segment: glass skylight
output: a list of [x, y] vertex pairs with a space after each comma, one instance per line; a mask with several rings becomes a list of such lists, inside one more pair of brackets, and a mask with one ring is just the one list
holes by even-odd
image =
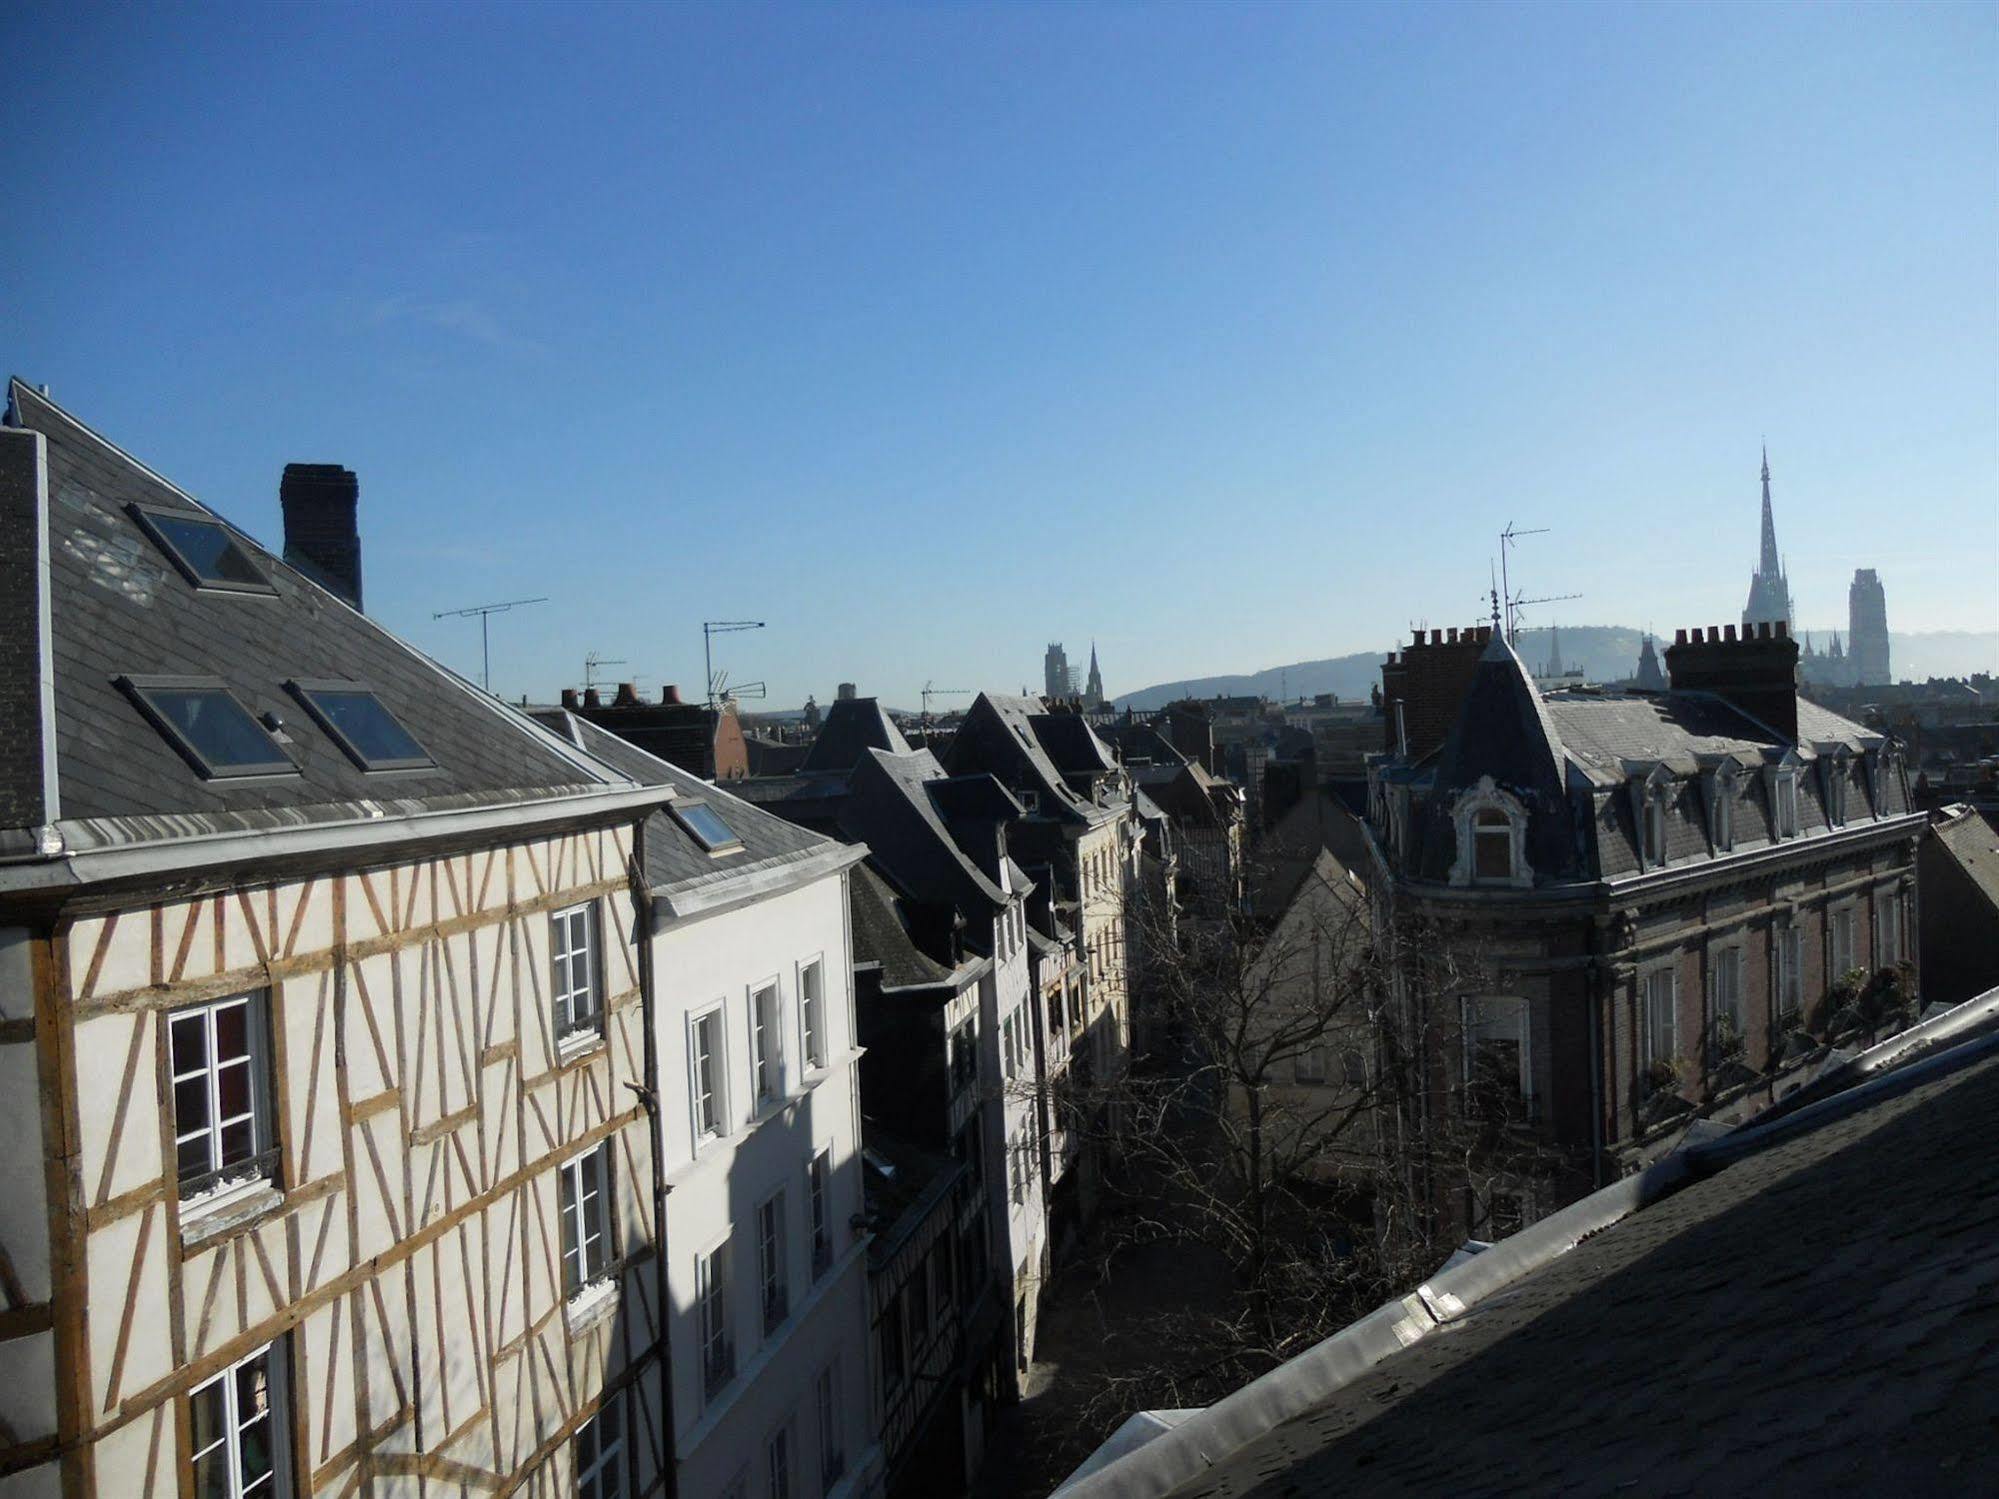
[[676, 802], [671, 804], [671, 810], [684, 827], [711, 853], [740, 846], [741, 840], [716, 810], [706, 803], [683, 804]]
[[287, 758], [275, 739], [223, 685], [211, 679], [120, 677], [118, 684], [198, 773], [207, 778], [244, 777], [295, 773], [297, 766]]
[[293, 681], [285, 684], [339, 747], [365, 772], [428, 767], [436, 762], [366, 684], [343, 681]]
[[134, 505], [130, 511], [166, 555], [196, 588], [269, 594], [276, 592], [245, 546], [221, 522], [190, 512], [149, 508]]

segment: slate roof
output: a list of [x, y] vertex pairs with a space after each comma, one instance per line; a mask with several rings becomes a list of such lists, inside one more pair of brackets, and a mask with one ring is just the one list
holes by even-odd
[[854, 868], [849, 888], [855, 962], [880, 964], [882, 987], [890, 989], [949, 984], [953, 972], [924, 954], [910, 937], [900, 913], [900, 899], [875, 869], [864, 863]]
[[1172, 1490], [1177, 1499], [1335, 1494], [1675, 1494], [1993, 1492], [1999, 1481], [1999, 1252], [1999, 1156], [1988, 1145], [1999, 1125], [1999, 1055], [1757, 1152], [1621, 1221], [1472, 1307], [1466, 1316], [1378, 1363], [1319, 1404], [1222, 1458], [1209, 1472]]
[[842, 831], [869, 848], [871, 861], [904, 894], [917, 901], [957, 907], [971, 925], [968, 935], [977, 938], [977, 921], [1005, 908], [1009, 899], [957, 843], [930, 795], [931, 783], [945, 783], [942, 768], [927, 750], [900, 755], [870, 749], [855, 769], [841, 817]]
[[972, 705], [946, 753], [945, 764], [955, 773], [986, 770], [1013, 790], [1033, 790], [1038, 798], [1037, 814], [1046, 818], [1097, 824], [1119, 815], [1119, 807], [1097, 807], [1070, 786], [1037, 733], [1036, 719], [1063, 716], [1047, 714], [1040, 698], [982, 692]]
[[648, 820], [645, 835], [648, 882], [655, 891], [670, 891], [703, 885], [804, 860], [840, 847], [835, 842], [769, 813], [667, 761], [661, 759], [573, 713], [560, 709], [536, 710], [532, 715], [540, 724], [641, 784], [672, 788], [675, 804], [705, 803], [713, 807], [742, 842], [741, 851], [712, 854], [668, 811], [654, 813]]
[[1958, 805], [1944, 810], [1942, 817], [1932, 823], [1931, 828], [1938, 842], [1992, 903], [1999, 910], [1999, 834], [1990, 822], [1967, 806]]
[[909, 753], [910, 745], [874, 697], [835, 700], [828, 708], [821, 726], [799, 768], [804, 774], [852, 770], [866, 750], [877, 749], [896, 754]]
[[[197, 590], [125, 508], [133, 502], [209, 520], [215, 513], [97, 435], [18, 379], [10, 387], [10, 423], [46, 436], [58, 828], [71, 850], [185, 838], [192, 835], [367, 820], [425, 811], [502, 806], [633, 786], [624, 776], [581, 755], [342, 602], [235, 527], [228, 528], [270, 580], [271, 594]], [[297, 775], [210, 781], [195, 772], [116, 684], [119, 675], [218, 678], [254, 716], [273, 712], [283, 721]], [[291, 680], [344, 679], [368, 685], [436, 762], [432, 768], [369, 773], [357, 767], [283, 686]], [[8, 756], [32, 753], [33, 747], [16, 741], [0, 748]]]

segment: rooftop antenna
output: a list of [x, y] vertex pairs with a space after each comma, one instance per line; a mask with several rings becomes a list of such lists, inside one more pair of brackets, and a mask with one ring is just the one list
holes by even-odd
[[[1502, 598], [1505, 602], [1504, 632], [1510, 645], [1514, 634], [1513, 596], [1510, 587], [1508, 560], [1510, 549], [1516, 544], [1519, 537], [1536, 534], [1546, 534], [1549, 528], [1519, 528], [1510, 520], [1499, 538], [1501, 546], [1500, 563]], [[1496, 615], [1494, 623], [1500, 625], [1500, 619]]]
[[466, 607], [461, 609], [439, 611], [433, 614], [433, 620], [449, 617], [466, 617], [476, 615], [481, 618], [482, 638], [482, 689], [490, 692], [490, 655], [489, 618], [493, 614], [548, 601], [547, 596]]
[[931, 701], [934, 697], [949, 695], [970, 695], [972, 689], [943, 689], [935, 688], [933, 682], [927, 680], [920, 692], [923, 724], [926, 728], [930, 726], [931, 714]]
[[[702, 627], [704, 639], [704, 657], [707, 706], [711, 709], [715, 708], [720, 689], [712, 663], [712, 639], [714, 635], [761, 629], [766, 625], [763, 621], [727, 620], [723, 621], [704, 621]], [[748, 687], [755, 686], [761, 690], [762, 684], [747, 684], [738, 690], [738, 696], [748, 695]]]
[[585, 669], [584, 686], [586, 691], [592, 689], [596, 684], [596, 670], [603, 665], [628, 664], [625, 658], [605, 658], [593, 652], [585, 655]]

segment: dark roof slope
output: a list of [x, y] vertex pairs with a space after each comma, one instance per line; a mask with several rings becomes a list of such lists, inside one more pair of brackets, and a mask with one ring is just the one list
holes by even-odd
[[822, 725], [799, 767], [805, 773], [846, 771], [852, 769], [867, 750], [874, 749], [905, 755], [911, 746], [874, 697], [837, 700], [829, 706]]
[[1009, 899], [957, 844], [930, 796], [930, 782], [943, 783], [942, 769], [927, 751], [900, 755], [870, 749], [853, 771], [849, 797], [841, 811], [841, 830], [856, 841], [867, 843], [871, 861], [906, 895], [921, 902], [955, 906], [969, 921], [1005, 908]]
[[879, 963], [883, 988], [894, 989], [949, 983], [952, 972], [923, 953], [910, 936], [902, 918], [898, 896], [871, 866], [865, 863], [855, 867], [849, 886], [855, 963]]
[[945, 765], [955, 774], [986, 770], [1011, 789], [1033, 791], [1038, 799], [1037, 814], [1051, 819], [1099, 823], [1117, 814], [1115, 809], [1096, 807], [1070, 787], [1036, 732], [1035, 718], [1048, 716], [1040, 699], [1007, 694], [981, 693], [972, 705], [946, 753]]
[[1999, 1056], [1985, 1060], [1752, 1155], [1599, 1233], [1474, 1308], [1445, 1332], [1423, 1338], [1172, 1492], [1185, 1498], [1290, 1494], [1992, 1492], [1998, 1485], [1999, 1256], [1991, 1247], [1999, 1221]]
[[1931, 830], [1942, 847], [1995, 907], [1999, 909], [1999, 834], [1985, 818], [1965, 805], [1945, 810], [1942, 817], [1932, 823]]
[[716, 855], [705, 849], [670, 812], [654, 813], [646, 827], [647, 878], [652, 889], [666, 890], [802, 860], [839, 847], [833, 841], [766, 812], [564, 709], [535, 710], [535, 720], [641, 784], [671, 787], [675, 806], [702, 802], [712, 807], [742, 842], [742, 851]]
[[[221, 518], [17, 380], [9, 387], [12, 424], [45, 434], [48, 452], [48, 511], [57, 783], [64, 834], [72, 848], [244, 829], [343, 821], [404, 811], [510, 804], [576, 791], [629, 785], [619, 775], [589, 761], [342, 602], [235, 528], [228, 528], [270, 581], [270, 594], [197, 590], [126, 508], [135, 503], [204, 520]], [[219, 679], [250, 712], [282, 719], [298, 774], [211, 782], [195, 772], [114, 682], [123, 675]], [[368, 685], [436, 762], [431, 768], [369, 773], [357, 768], [284, 687], [292, 680], [341, 679]], [[10, 742], [0, 752], [18, 756], [30, 747]]]

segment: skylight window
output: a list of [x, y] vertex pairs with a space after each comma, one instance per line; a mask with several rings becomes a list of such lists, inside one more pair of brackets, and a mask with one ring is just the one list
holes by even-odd
[[669, 806], [677, 820], [711, 853], [727, 851], [741, 846], [741, 839], [713, 807], [705, 803], [682, 804], [676, 801]]
[[221, 683], [213, 679], [123, 676], [115, 680], [180, 755], [202, 776], [211, 779], [295, 774], [297, 767], [284, 753], [275, 739]]
[[369, 772], [429, 767], [436, 762], [384, 705], [371, 687], [351, 681], [293, 681], [285, 685], [358, 768]]
[[129, 510], [151, 538], [196, 588], [215, 591], [272, 594], [276, 591], [245, 545], [219, 521], [191, 512], [150, 508], [134, 505]]

